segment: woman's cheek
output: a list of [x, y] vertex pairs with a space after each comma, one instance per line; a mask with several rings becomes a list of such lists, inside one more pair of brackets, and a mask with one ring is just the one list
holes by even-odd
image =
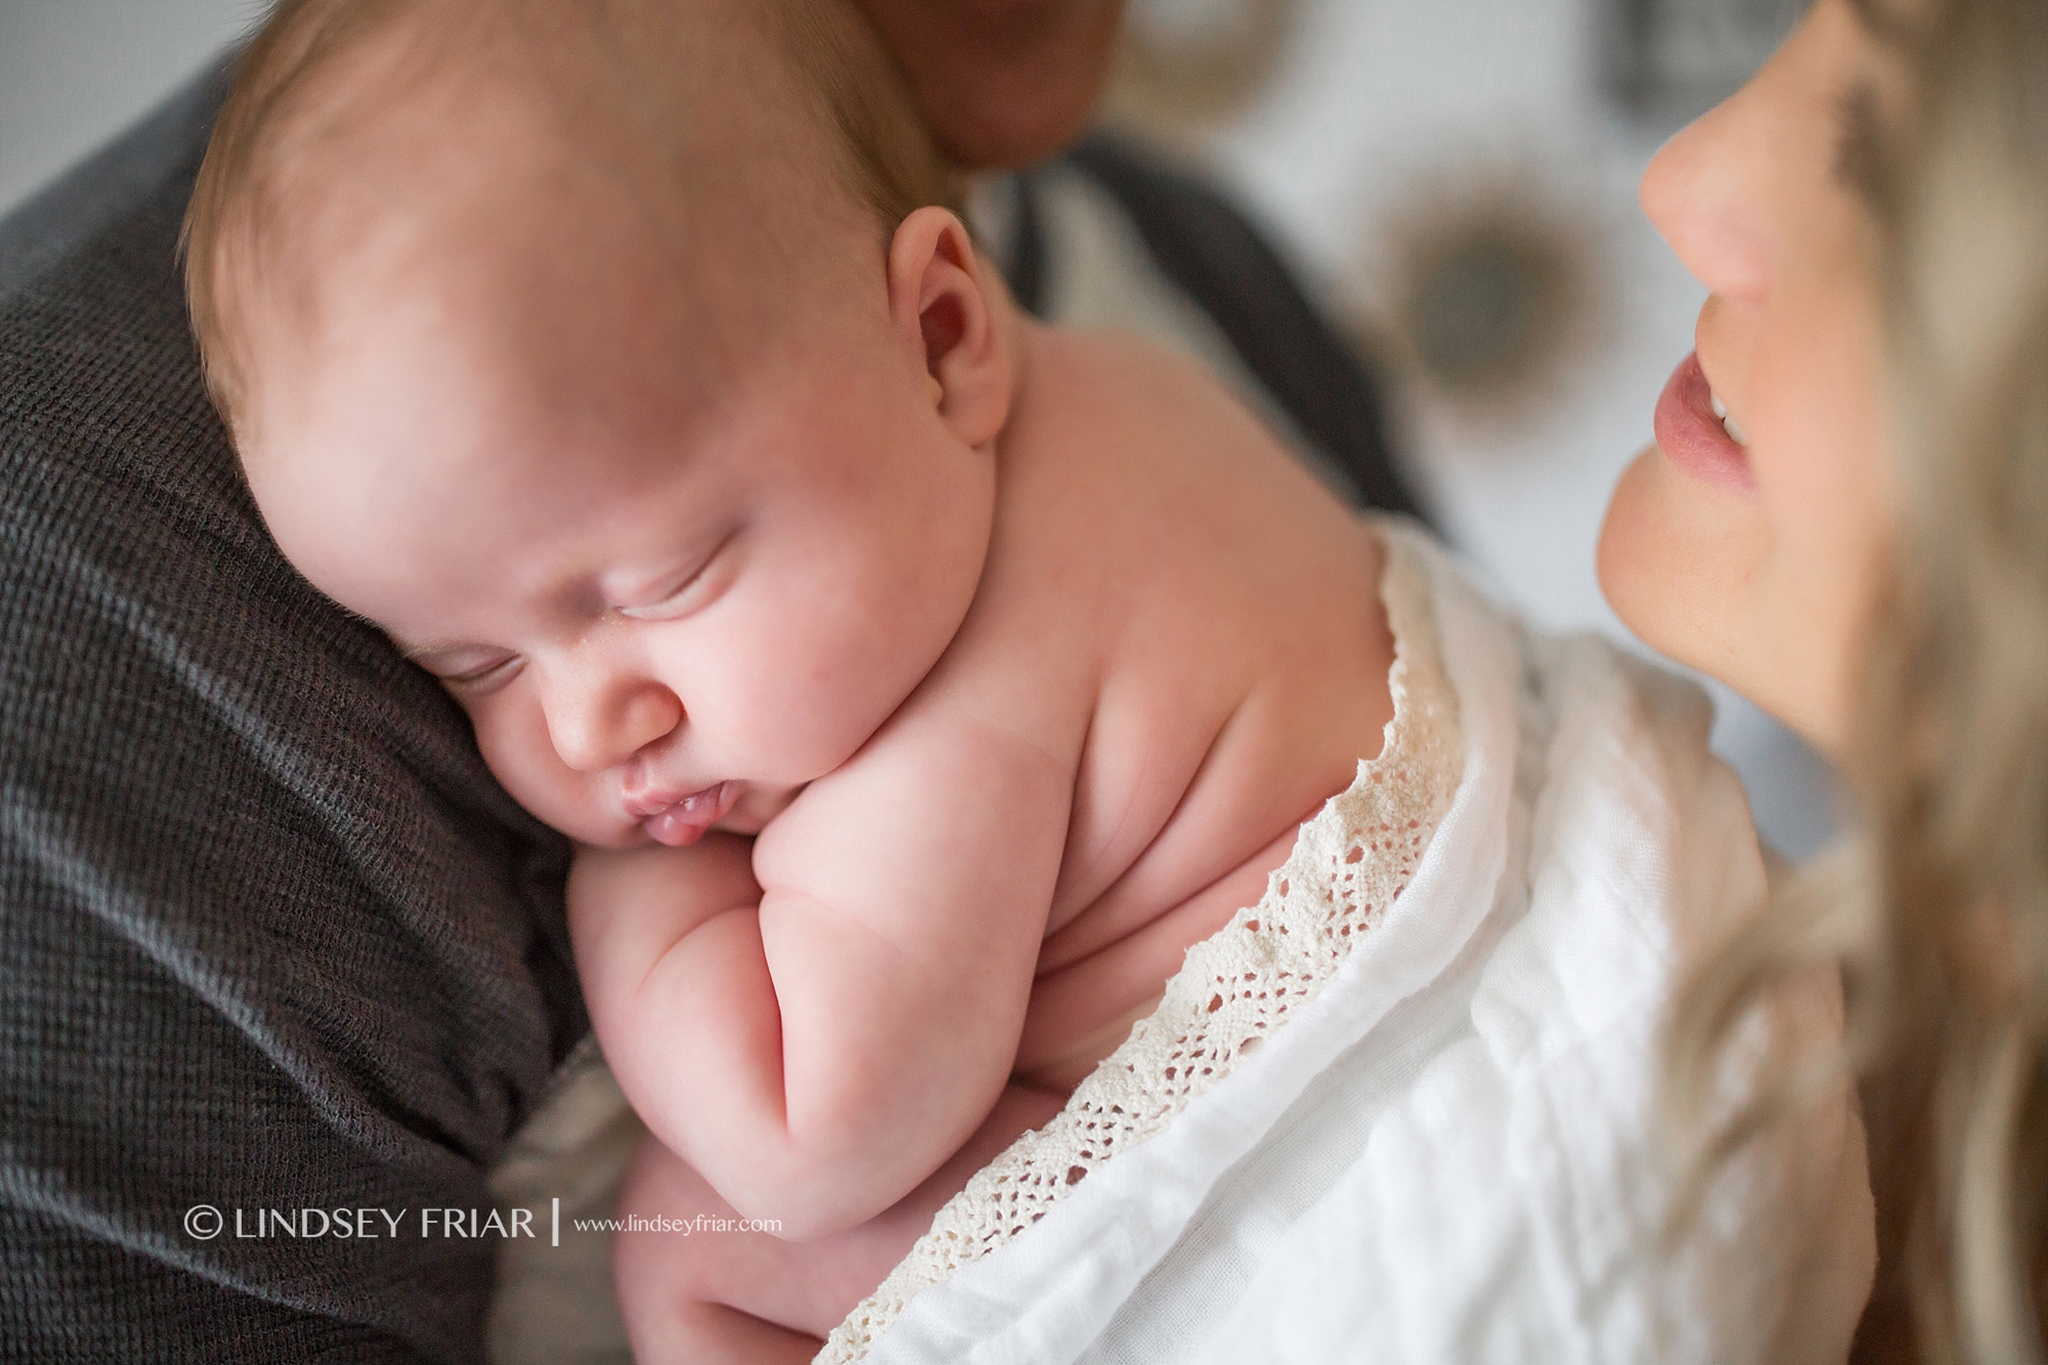
[[1797, 676], [1787, 681], [1798, 693], [1785, 718], [1824, 751], [1839, 750], [1857, 696], [1855, 657], [1878, 600], [1896, 523], [1896, 494], [1882, 392], [1869, 328], [1844, 325], [1855, 320], [1838, 311], [1807, 330], [1815, 348], [1800, 390], [1787, 392], [1780, 410], [1770, 415], [1768, 440], [1759, 439], [1754, 453], [1759, 489], [1770, 525], [1770, 565], [1759, 613], [1774, 653], [1803, 660]]

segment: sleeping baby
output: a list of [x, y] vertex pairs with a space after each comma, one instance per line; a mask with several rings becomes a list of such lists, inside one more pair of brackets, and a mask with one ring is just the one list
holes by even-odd
[[799, 1359], [889, 1270], [973, 1169], [1041, 1122], [1153, 1005], [1186, 951], [1258, 899], [1306, 820], [1379, 752], [1392, 709], [1380, 541], [1203, 373], [1127, 339], [1048, 329], [1020, 316], [952, 210], [953, 188], [883, 50], [840, 0], [287, 0], [248, 53], [202, 170], [187, 240], [190, 294], [210, 383], [268, 527], [304, 576], [446, 684], [507, 791], [578, 845], [568, 902], [576, 962], [606, 1059], [653, 1135], [629, 1182], [625, 1212], [714, 1213], [779, 1223], [775, 1269], [746, 1271], [710, 1236], [664, 1249], [660, 1276], [639, 1272], [623, 1239], [618, 1280], [643, 1357]]

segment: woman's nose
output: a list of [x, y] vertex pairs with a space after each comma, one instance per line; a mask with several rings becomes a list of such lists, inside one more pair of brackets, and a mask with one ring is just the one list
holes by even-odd
[[647, 745], [669, 735], [682, 721], [684, 710], [674, 690], [656, 679], [609, 673], [567, 680], [550, 689], [544, 705], [551, 740], [563, 762], [576, 771], [593, 772], [621, 765]]
[[1762, 97], [1755, 82], [1675, 135], [1653, 158], [1640, 185], [1640, 201], [1646, 215], [1695, 278], [1713, 292], [1732, 299], [1759, 300], [1767, 288], [1770, 268], [1769, 189], [1759, 170], [1769, 164], [1768, 148], [1756, 146], [1757, 130], [1749, 106]]

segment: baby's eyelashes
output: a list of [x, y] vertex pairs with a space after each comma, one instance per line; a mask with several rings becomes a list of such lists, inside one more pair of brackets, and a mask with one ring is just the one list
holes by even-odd
[[703, 563], [647, 593], [637, 594], [613, 607], [622, 617], [642, 621], [667, 621], [685, 616], [707, 604], [730, 578], [729, 563], [731, 556], [724, 552], [731, 541], [729, 536]]
[[466, 650], [441, 652], [431, 651], [408, 652], [408, 657], [452, 690], [468, 693], [491, 688], [510, 680], [523, 664], [523, 656], [497, 651]]
[[670, 620], [686, 614], [697, 605], [697, 600], [703, 595], [697, 590], [703, 578], [702, 574], [697, 574], [684, 584], [658, 600], [642, 605], [616, 607], [619, 614], [630, 619], [646, 621]]
[[510, 681], [522, 669], [524, 661], [521, 656], [512, 656], [486, 667], [450, 675], [437, 675], [444, 685], [467, 692], [487, 690]]

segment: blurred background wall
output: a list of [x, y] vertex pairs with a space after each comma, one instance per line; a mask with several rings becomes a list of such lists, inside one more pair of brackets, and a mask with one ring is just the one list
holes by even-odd
[[[1686, 351], [1703, 294], [1639, 215], [1634, 188], [1651, 154], [1678, 126], [1744, 80], [1791, 24], [1799, 0], [1131, 0], [1129, 34], [1107, 119], [1220, 181], [1260, 220], [1389, 383], [1409, 472], [1448, 536], [1478, 564], [1496, 591], [1548, 628], [1600, 630], [1625, 641], [1594, 581], [1593, 548], [1607, 493], [1622, 466], [1649, 440], [1652, 404]], [[186, 80], [255, 21], [261, 0], [0, 0], [0, 212], [4, 212]], [[1795, 860], [1813, 852], [1832, 826], [1826, 770], [1765, 716], [1722, 692], [1714, 742], [1749, 783], [1761, 826]]]
[[0, 214], [15, 205], [33, 190], [148, 109], [244, 31], [264, 8], [259, 0], [0, 0]]

